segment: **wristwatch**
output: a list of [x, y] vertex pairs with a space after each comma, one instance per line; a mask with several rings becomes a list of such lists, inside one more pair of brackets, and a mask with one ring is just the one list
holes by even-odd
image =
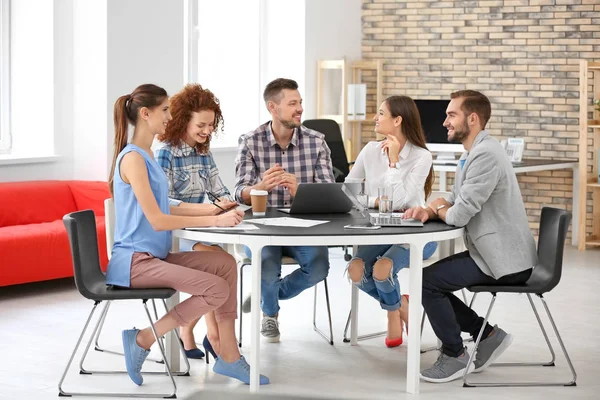
[[391, 168], [400, 169], [400, 163], [399, 161], [395, 163], [391, 163], [390, 161], [389, 166]]

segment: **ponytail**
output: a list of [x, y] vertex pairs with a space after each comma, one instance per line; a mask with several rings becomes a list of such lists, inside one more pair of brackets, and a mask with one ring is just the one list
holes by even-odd
[[167, 92], [161, 87], [151, 84], [144, 84], [139, 86], [130, 94], [119, 97], [115, 103], [114, 108], [114, 128], [115, 132], [114, 141], [114, 152], [113, 159], [109, 176], [109, 188], [112, 196], [114, 197], [114, 176], [117, 159], [122, 150], [127, 146], [128, 138], [128, 124], [136, 125], [139, 111], [142, 107], [153, 108], [160, 105], [168, 96]]
[[109, 176], [109, 188], [112, 196], [114, 197], [114, 174], [116, 166], [116, 162], [119, 154], [126, 147], [128, 138], [128, 127], [127, 104], [131, 97], [130, 95], [125, 95], [118, 98], [114, 106], [114, 127], [115, 131], [114, 142], [114, 152], [113, 159]]

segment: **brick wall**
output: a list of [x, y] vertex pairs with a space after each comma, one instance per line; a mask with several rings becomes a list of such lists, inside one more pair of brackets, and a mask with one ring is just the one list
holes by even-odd
[[[525, 157], [535, 158], [578, 159], [579, 59], [600, 60], [600, 0], [498, 0], [480, 1], [416, 0], [363, 0], [362, 20], [363, 24], [362, 47], [363, 59], [384, 59], [384, 97], [398, 93], [421, 99], [447, 99], [452, 91], [468, 88], [481, 91], [489, 97], [492, 104], [492, 117], [487, 129], [500, 140], [507, 137], [524, 137], [526, 142]], [[572, 209], [572, 174], [568, 170], [522, 174], [518, 177], [532, 229], [537, 230], [542, 204]], [[364, 124], [364, 141], [373, 140], [372, 125]], [[374, 92], [370, 92], [369, 112], [375, 112]], [[362, 79], [373, 89], [373, 75], [365, 74]], [[591, 226], [591, 214], [588, 214], [588, 232]]]

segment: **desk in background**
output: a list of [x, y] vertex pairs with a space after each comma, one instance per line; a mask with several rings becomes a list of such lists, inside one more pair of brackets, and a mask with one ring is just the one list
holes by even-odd
[[[573, 197], [572, 212], [575, 216], [579, 215], [578, 211], [579, 207], [579, 172], [578, 174], [579, 164], [577, 160], [556, 160], [524, 159], [522, 163], [513, 165], [513, 168], [516, 174], [523, 173], [545, 171], [567, 169], [572, 169], [573, 173]], [[439, 191], [447, 191], [447, 187], [446, 178], [447, 172], [456, 172], [456, 164], [434, 164], [434, 171], [439, 172]], [[577, 243], [579, 228], [579, 223], [578, 218], [573, 218], [572, 223], [572, 245], [577, 247]]]

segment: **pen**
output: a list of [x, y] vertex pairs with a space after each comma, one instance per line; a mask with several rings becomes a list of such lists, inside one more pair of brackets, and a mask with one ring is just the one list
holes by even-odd
[[220, 209], [224, 212], [228, 211], [226, 210], [217, 204], [215, 203], [217, 202], [213, 202], [213, 206], [214, 205]]

